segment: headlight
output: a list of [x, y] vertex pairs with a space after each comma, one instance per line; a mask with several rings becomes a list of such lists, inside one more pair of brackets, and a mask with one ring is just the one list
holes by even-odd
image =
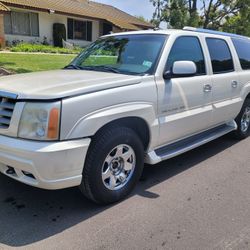
[[60, 116], [61, 102], [56, 102], [52, 103], [26, 103], [22, 112], [21, 119], [19, 124], [18, 137], [27, 139], [40, 140], [58, 140], [59, 136]]

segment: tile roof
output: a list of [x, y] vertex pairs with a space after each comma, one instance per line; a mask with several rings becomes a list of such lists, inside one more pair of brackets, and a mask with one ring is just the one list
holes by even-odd
[[9, 8], [0, 2], [0, 12], [5, 11], [9, 11]]
[[0, 4], [3, 3], [9, 6], [23, 7], [40, 9], [41, 10], [53, 10], [57, 13], [81, 16], [86, 17], [106, 20], [112, 23], [122, 29], [134, 30], [138, 30], [142, 28], [153, 28], [153, 25], [147, 22], [142, 21], [137, 18], [122, 11], [110, 5], [103, 4], [91, 1], [85, 0], [0, 0]]

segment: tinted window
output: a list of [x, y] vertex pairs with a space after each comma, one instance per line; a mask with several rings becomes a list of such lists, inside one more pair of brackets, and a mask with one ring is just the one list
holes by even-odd
[[166, 70], [170, 70], [172, 67], [174, 62], [179, 61], [192, 61], [196, 64], [197, 68], [197, 74], [201, 75], [206, 73], [205, 66], [204, 56], [202, 50], [199, 40], [195, 37], [179, 37], [175, 42], [170, 52], [167, 62]]
[[222, 40], [223, 39], [207, 38], [206, 40], [212, 62], [213, 71], [215, 74], [222, 73], [230, 72], [234, 70], [234, 68], [232, 56], [226, 41]]
[[250, 69], [250, 40], [237, 39], [233, 38], [232, 40], [234, 44], [236, 50], [239, 58], [240, 59], [241, 67], [245, 70]]

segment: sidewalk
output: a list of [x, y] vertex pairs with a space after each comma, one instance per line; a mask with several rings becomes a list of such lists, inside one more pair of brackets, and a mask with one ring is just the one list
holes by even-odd
[[36, 52], [13, 52], [6, 50], [2, 50], [1, 52], [0, 50], [0, 54], [21, 54], [36, 55], [54, 55], [59, 56], [57, 55], [67, 56], [78, 55], [74, 53], [70, 54], [56, 53], [52, 53]]
[[0, 68], [0, 77], [3, 76], [10, 75], [13, 74], [9, 71], [1, 67]]

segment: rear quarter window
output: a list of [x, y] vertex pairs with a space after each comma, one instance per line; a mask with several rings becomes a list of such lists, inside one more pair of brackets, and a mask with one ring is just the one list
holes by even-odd
[[243, 70], [250, 70], [250, 39], [249, 41], [246, 39], [240, 39], [232, 38], [232, 40], [239, 58], [241, 66]]
[[206, 38], [206, 40], [210, 55], [212, 64], [213, 72], [215, 74], [225, 73], [234, 71], [234, 65], [231, 53], [228, 45], [226, 41], [222, 39], [212, 38]]

